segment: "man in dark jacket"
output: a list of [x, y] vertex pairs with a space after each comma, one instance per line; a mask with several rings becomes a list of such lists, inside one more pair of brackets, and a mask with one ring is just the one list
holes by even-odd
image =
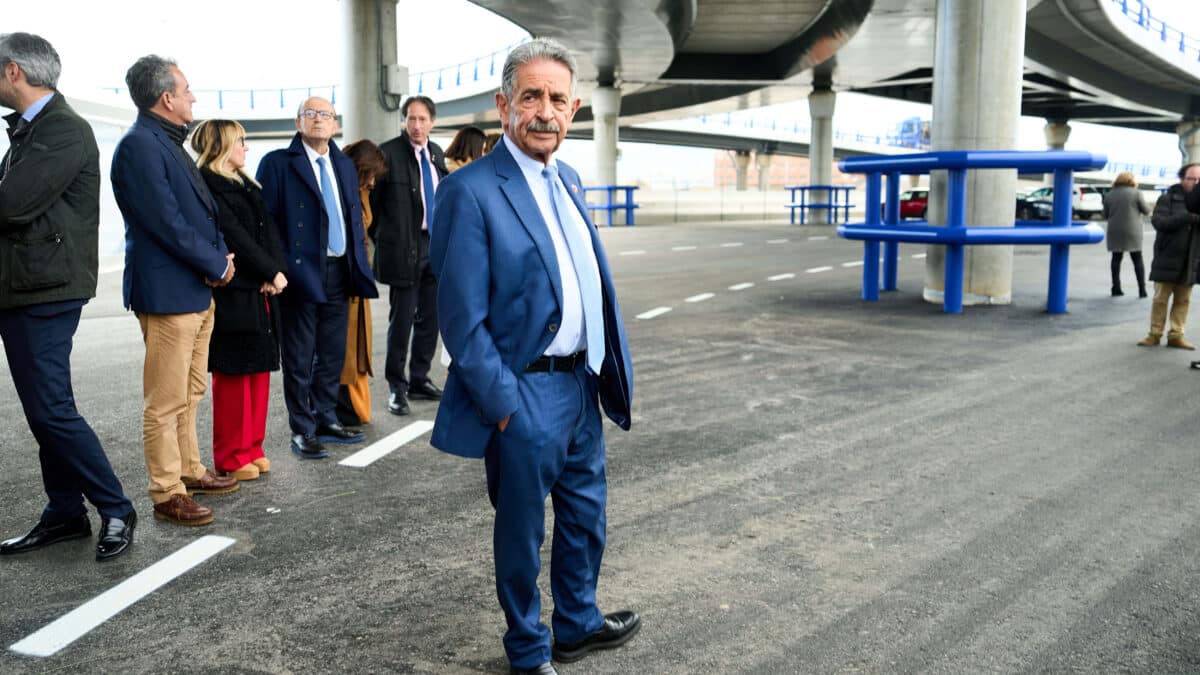
[[1168, 300], [1173, 297], [1170, 310], [1170, 327], [1167, 346], [1194, 351], [1195, 346], [1183, 337], [1193, 283], [1197, 282], [1197, 273], [1200, 266], [1200, 215], [1188, 210], [1187, 203], [1200, 180], [1200, 162], [1183, 165], [1178, 174], [1181, 182], [1172, 186], [1160, 196], [1153, 211], [1151, 221], [1156, 233], [1150, 279], [1156, 286], [1151, 310], [1150, 331], [1147, 337], [1137, 343], [1141, 346], [1156, 346], [1160, 342], [1168, 314]]
[[[428, 377], [438, 338], [437, 283], [429, 264], [430, 228], [437, 185], [447, 175], [442, 148], [428, 139], [435, 122], [436, 108], [432, 100], [423, 96], [414, 96], [405, 101], [401, 109], [407, 127], [400, 136], [380, 145], [387, 159], [388, 172], [370, 195], [374, 221], [368, 233], [376, 245], [374, 273], [377, 280], [389, 285], [389, 316], [385, 373], [391, 392], [387, 410], [394, 415], [409, 414], [408, 397], [439, 401], [442, 392]], [[412, 353], [409, 359], [409, 333], [412, 337]], [[409, 364], [406, 378], [405, 361]]]
[[0, 34], [0, 105], [17, 110], [6, 118], [11, 147], [0, 162], [0, 334], [18, 396], [37, 444], [48, 503], [37, 525], [26, 535], [0, 543], [0, 555], [30, 551], [64, 540], [90, 536], [91, 528], [83, 498], [96, 506], [102, 520], [96, 556], [99, 561], [121, 554], [132, 542], [137, 517], [97, 437], [75, 407], [70, 376], [70, 356], [83, 305], [95, 295], [97, 284], [99, 208], [99, 154], [92, 130], [55, 89], [61, 67], [58, 54], [44, 38], [26, 33]]

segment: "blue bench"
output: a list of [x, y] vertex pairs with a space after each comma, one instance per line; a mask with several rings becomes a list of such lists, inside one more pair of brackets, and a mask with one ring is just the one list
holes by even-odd
[[[951, 151], [882, 157], [849, 157], [839, 163], [842, 172], [866, 174], [865, 222], [839, 226], [837, 232], [843, 238], [864, 241], [862, 300], [878, 301], [880, 286], [880, 242], [884, 244], [883, 267], [883, 290], [897, 290], [898, 244], [902, 242], [946, 246], [943, 309], [946, 313], [962, 313], [964, 245], [1046, 245], [1051, 247], [1047, 307], [1049, 313], [1066, 313], [1070, 245], [1098, 243], [1103, 240], [1103, 230], [1095, 224], [1071, 222], [1074, 170], [1103, 168], [1107, 161], [1104, 155], [1073, 151], [1024, 152], [1019, 151]], [[975, 169], [1015, 169], [1021, 172], [1054, 174], [1054, 197], [1051, 222], [1047, 225], [1034, 221], [1017, 221], [1013, 228], [968, 226], [966, 222], [966, 171]], [[948, 175], [946, 227], [932, 227], [924, 221], [901, 223], [899, 217], [899, 187], [901, 175], [923, 175], [935, 170], [946, 170]], [[884, 175], [887, 179], [887, 193], [881, 220], [880, 201]]]
[[[799, 211], [800, 224], [806, 224], [806, 214], [811, 211], [818, 210], [824, 210], [830, 223], [837, 223], [840, 209], [842, 222], [849, 222], [849, 210], [853, 206], [850, 202], [850, 192], [856, 186], [812, 185], [803, 186], [784, 186], [790, 192], [789, 202], [784, 206], [790, 209], [790, 223], [794, 225]], [[828, 201], [812, 203], [808, 201], [810, 191], [821, 191], [826, 192]]]
[[[592, 212], [593, 220], [596, 216], [596, 211], [607, 211], [607, 223], [610, 227], [614, 225], [613, 216], [614, 211], [624, 210], [626, 214], [625, 226], [634, 226], [634, 210], [640, 207], [634, 202], [633, 193], [639, 186], [613, 185], [583, 187], [586, 202], [586, 193], [593, 192], [604, 193], [607, 199], [602, 203], [586, 203], [587, 208]], [[624, 202], [614, 202], [614, 197], [617, 191], [624, 191]]]

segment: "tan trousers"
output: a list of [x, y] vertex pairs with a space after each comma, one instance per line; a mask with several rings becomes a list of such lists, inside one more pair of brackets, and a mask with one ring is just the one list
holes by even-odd
[[1163, 335], [1163, 331], [1168, 315], [1168, 300], [1174, 296], [1170, 309], [1170, 331], [1167, 339], [1174, 339], [1183, 337], [1188, 314], [1192, 283], [1171, 283], [1155, 282], [1150, 321], [1150, 337], [1159, 338]]
[[146, 347], [143, 375], [144, 406], [143, 413], [143, 446], [149, 477], [149, 494], [154, 503], [166, 502], [174, 494], [187, 494], [181, 477], [200, 479], [206, 470], [200, 459], [197, 435], [196, 413], [199, 402], [204, 398], [207, 388], [209, 343], [213, 328], [214, 304], [205, 311], [188, 314], [137, 314]]

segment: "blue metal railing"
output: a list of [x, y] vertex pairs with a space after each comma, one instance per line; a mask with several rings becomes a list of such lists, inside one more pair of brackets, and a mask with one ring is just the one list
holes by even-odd
[[[878, 300], [880, 285], [880, 242], [884, 243], [883, 270], [884, 290], [895, 290], [897, 286], [898, 243], [905, 242], [942, 245], [946, 247], [943, 308], [946, 313], [962, 313], [964, 245], [1044, 244], [1051, 246], [1047, 313], [1062, 313], [1066, 311], [1070, 245], [1100, 242], [1104, 231], [1095, 224], [1074, 225], [1072, 221], [1073, 171], [1100, 168], [1106, 164], [1106, 156], [1076, 151], [949, 151], [880, 157], [851, 157], [841, 160], [839, 167], [845, 173], [866, 174], [866, 190], [864, 204], [866, 222], [838, 226], [838, 236], [864, 241], [862, 299], [869, 301]], [[1015, 169], [1021, 172], [1054, 174], [1052, 218], [1049, 226], [1018, 222], [1019, 228], [970, 226], [966, 223], [967, 189], [967, 171], [977, 169]], [[946, 227], [936, 227], [925, 224], [899, 224], [899, 188], [901, 175], [921, 175], [943, 169], [948, 175], [946, 201]], [[880, 201], [885, 175], [887, 179], [887, 192], [881, 221]]]
[[[1119, 7], [1123, 15], [1151, 34], [1157, 34], [1161, 41], [1171, 47], [1177, 49], [1183, 55], [1191, 57], [1200, 62], [1200, 38], [1189, 36], [1182, 31], [1169, 25], [1164, 21], [1153, 16], [1150, 9], [1144, 0], [1110, 0]], [[1200, 11], [1198, 6], [1195, 10]]]

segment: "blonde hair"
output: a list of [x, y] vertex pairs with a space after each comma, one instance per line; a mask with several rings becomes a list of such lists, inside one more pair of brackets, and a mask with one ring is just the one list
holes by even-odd
[[1112, 184], [1113, 187], [1124, 186], [1137, 187], [1137, 182], [1134, 176], [1131, 172], [1125, 171], [1127, 172], [1122, 172], [1117, 175]]
[[216, 174], [243, 184], [247, 181], [256, 186], [261, 187], [257, 182], [240, 168], [234, 171], [227, 169], [225, 165], [237, 143], [244, 141], [245, 131], [241, 124], [233, 120], [209, 119], [199, 123], [193, 132], [191, 139], [191, 145], [198, 155], [197, 164], [202, 168], [206, 168]]

